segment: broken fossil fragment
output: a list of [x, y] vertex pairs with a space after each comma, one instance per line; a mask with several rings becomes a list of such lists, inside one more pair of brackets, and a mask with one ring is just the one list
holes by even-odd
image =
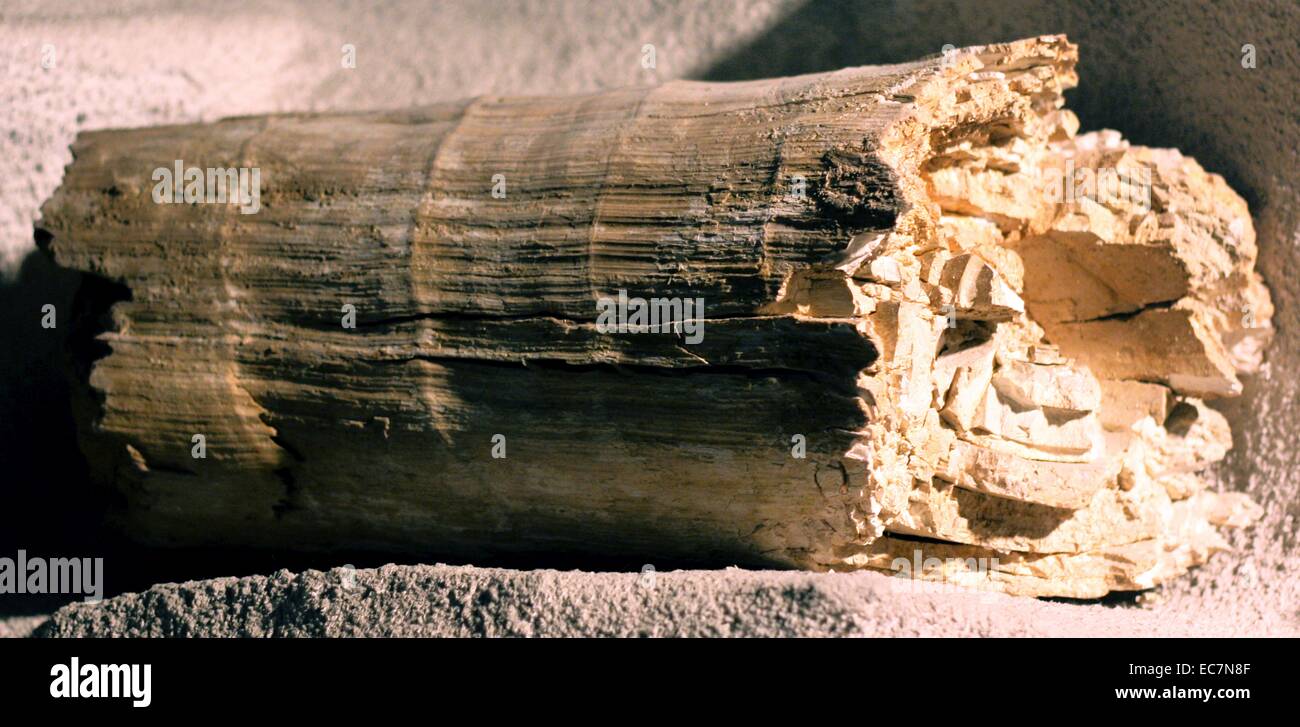
[[[86, 302], [112, 309], [102, 358], [81, 361], [94, 395], [80, 398], [83, 446], [97, 478], [120, 493], [119, 526], [144, 542], [308, 549], [366, 548], [475, 559], [509, 553], [565, 557], [883, 570], [1026, 595], [1088, 597], [1157, 586], [1227, 547], [1217, 528], [1247, 526], [1260, 512], [1243, 494], [1210, 492], [1201, 474], [1232, 446], [1227, 423], [1205, 401], [1241, 393], [1240, 376], [1257, 370], [1271, 333], [1269, 295], [1255, 270], [1255, 237], [1246, 205], [1220, 179], [1174, 151], [1130, 146], [1113, 131], [1081, 134], [1061, 95], [1075, 83], [1076, 48], [1049, 35], [903, 64], [733, 84], [683, 82], [569, 98], [485, 98], [405, 111], [244, 117], [203, 125], [85, 133], [42, 222], [56, 261], [87, 273]], [[150, 172], [177, 159], [260, 170], [260, 210], [246, 216], [233, 204], [153, 205]], [[624, 298], [704, 307], [691, 341], [666, 327], [597, 325]]]

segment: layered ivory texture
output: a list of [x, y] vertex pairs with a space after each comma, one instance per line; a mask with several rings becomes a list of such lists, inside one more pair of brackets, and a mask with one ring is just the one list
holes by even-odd
[[[1259, 509], [1241, 494], [1208, 491], [1201, 474], [1232, 446], [1227, 423], [1206, 401], [1241, 393], [1240, 375], [1256, 371], [1271, 333], [1269, 295], [1255, 271], [1255, 235], [1246, 205], [1222, 180], [1175, 151], [1131, 146], [1111, 131], [1081, 135], [1060, 94], [1075, 83], [1076, 50], [1063, 36], [966, 49], [912, 63], [724, 85], [684, 81], [577, 97], [480, 99], [406, 111], [244, 117], [203, 125], [83, 133], [61, 188], [42, 210], [47, 243], [60, 264], [87, 272], [82, 322], [96, 337], [76, 352], [88, 388], [80, 403], [83, 445], [97, 478], [120, 492], [119, 524], [136, 538], [153, 543], [390, 550], [475, 559], [520, 552], [541, 563], [571, 557], [881, 570], [1024, 595], [1087, 597], [1157, 586], [1227, 547], [1218, 527], [1249, 525]], [[244, 215], [237, 203], [156, 204], [151, 173], [178, 160], [203, 168], [259, 169], [259, 210]], [[642, 301], [672, 320], [652, 328], [601, 318], [621, 301]]]

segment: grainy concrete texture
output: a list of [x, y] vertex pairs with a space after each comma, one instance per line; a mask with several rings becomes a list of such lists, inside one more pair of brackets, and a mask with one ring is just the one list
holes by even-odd
[[[97, 604], [77, 604], [63, 608], [36, 631], [41, 637], [336, 637], [369, 636], [469, 637], [480, 636], [774, 637], [787, 636], [1005, 636], [1205, 635], [1201, 625], [1188, 621], [1165, 622], [1159, 614], [1138, 608], [1081, 608], [990, 593], [950, 591], [876, 573], [822, 574], [738, 570], [674, 571], [654, 574], [490, 569], [472, 567], [388, 565], [380, 569], [312, 571], [162, 585]], [[1250, 624], [1222, 622], [1212, 635], [1229, 636], [1251, 633]]]
[[[0, 7], [0, 52], [8, 69], [0, 89], [0, 253], [8, 275], [0, 288], [0, 457], [10, 474], [0, 514], [0, 550], [48, 548], [85, 556], [97, 541], [93, 509], [75, 485], [81, 473], [66, 407], [67, 387], [54, 371], [66, 342], [37, 324], [42, 303], [70, 304], [77, 279], [30, 252], [35, 209], [57, 186], [74, 134], [87, 129], [192, 121], [275, 110], [397, 107], [482, 93], [564, 93], [685, 76], [723, 80], [774, 76], [909, 59], [958, 46], [1064, 31], [1081, 47], [1080, 88], [1067, 96], [1086, 129], [1117, 128], [1138, 144], [1177, 147], [1227, 179], [1251, 204], [1260, 239], [1260, 268], [1274, 293], [1277, 333], [1267, 373], [1250, 381], [1242, 399], [1218, 404], [1234, 425], [1235, 448], [1217, 472], [1221, 488], [1247, 491], [1267, 508], [1264, 521], [1251, 530], [1230, 535], [1239, 553], [1221, 557], [1163, 592], [1160, 604], [1144, 609], [964, 596], [899, 594], [883, 576], [698, 571], [659, 574], [655, 590], [638, 590], [636, 575], [523, 572], [429, 567], [358, 571], [359, 592], [338, 593], [318, 572], [172, 586], [92, 607], [76, 605], [54, 617], [48, 633], [86, 633], [109, 626], [121, 633], [412, 633], [659, 633], [810, 634], [833, 633], [962, 634], [1295, 634], [1300, 631], [1300, 557], [1295, 532], [1300, 503], [1297, 325], [1300, 321], [1300, 5], [1292, 0], [975, 1], [967, 0], [680, 2], [521, 0], [426, 2], [89, 2], [9, 1]], [[280, 615], [232, 620], [238, 602], [263, 615], [278, 598]], [[655, 43], [658, 67], [650, 72], [639, 64], [643, 43]], [[343, 43], [357, 46], [357, 69], [340, 67]], [[1242, 68], [1242, 45], [1254, 45], [1258, 67]], [[206, 597], [214, 608], [184, 607], [188, 594]], [[40, 65], [45, 44], [54, 47], [54, 68]]]

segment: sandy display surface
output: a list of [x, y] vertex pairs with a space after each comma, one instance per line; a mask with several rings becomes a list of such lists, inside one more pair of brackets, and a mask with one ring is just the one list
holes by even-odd
[[[43, 629], [51, 634], [596, 634], [1229, 635], [1300, 633], [1300, 555], [1295, 537], [1300, 496], [1300, 408], [1297, 404], [1300, 308], [1300, 114], [1300, 6], [1289, 0], [1131, 3], [923, 0], [883, 3], [797, 2], [586, 2], [555, 0], [342, 3], [328, 2], [63, 2], [11, 0], [0, 7], [0, 56], [7, 68], [0, 90], [0, 457], [12, 471], [0, 524], [4, 548], [43, 546], [84, 555], [95, 534], [67, 524], [78, 492], [64, 386], [53, 372], [65, 342], [35, 325], [41, 302], [69, 302], [75, 282], [33, 255], [31, 228], [39, 205], [57, 186], [76, 132], [91, 129], [211, 120], [224, 116], [285, 110], [399, 107], [484, 93], [565, 93], [683, 77], [726, 79], [756, 78], [904, 60], [958, 46], [1064, 31], [1081, 47], [1080, 88], [1067, 97], [1087, 128], [1116, 127], [1137, 144], [1177, 147], [1227, 179], [1250, 203], [1260, 237], [1260, 268], [1274, 293], [1277, 333], [1267, 373], [1248, 381], [1242, 399], [1217, 405], [1232, 422], [1236, 446], [1217, 472], [1220, 488], [1247, 491], [1266, 508], [1265, 520], [1249, 531], [1229, 534], [1238, 553], [1221, 556], [1163, 592], [1150, 608], [1050, 603], [982, 594], [900, 592], [893, 580], [874, 574], [824, 575], [726, 570], [659, 573], [652, 589], [636, 574], [521, 571], [425, 566], [356, 571], [354, 588], [344, 588], [337, 571], [212, 580], [151, 589], [94, 606], [72, 605]], [[40, 619], [29, 615], [0, 622], [0, 635], [22, 635]], [[656, 44], [657, 69], [639, 63], [644, 43]], [[342, 45], [356, 46], [356, 69], [340, 64]], [[1255, 46], [1257, 68], [1241, 67], [1244, 44]], [[32, 541], [28, 533], [70, 533], [65, 540]]]
[[1240, 622], [1199, 623], [1137, 608], [1078, 607], [987, 593], [926, 589], [915, 582], [874, 573], [826, 574], [745, 571], [740, 569], [675, 571], [654, 574], [488, 569], [469, 566], [387, 566], [378, 569], [315, 571], [159, 585], [143, 593], [126, 595], [98, 604], [77, 604], [60, 610], [36, 632], [49, 637], [341, 637], [366, 636], [471, 637], [480, 636], [761, 637], [804, 636], [1110, 636], [1118, 633], [1147, 636], [1233, 636], [1257, 633], [1260, 625]]

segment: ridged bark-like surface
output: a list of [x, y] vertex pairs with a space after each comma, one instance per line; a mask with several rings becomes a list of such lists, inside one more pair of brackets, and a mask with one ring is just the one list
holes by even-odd
[[[123, 495], [122, 527], [147, 542], [308, 548], [373, 548], [465, 556], [509, 552], [890, 570], [1031, 595], [1093, 596], [1153, 586], [1223, 547], [1214, 525], [1249, 523], [1255, 507], [1243, 498], [1203, 492], [1196, 473], [1231, 446], [1226, 423], [1200, 399], [1240, 393], [1238, 374], [1258, 367], [1272, 308], [1254, 269], [1254, 234], [1245, 204], [1219, 179], [1172, 151], [1131, 148], [1111, 132], [1080, 137], [1060, 93], [1074, 83], [1075, 48], [1058, 36], [969, 49], [909, 64], [733, 84], [682, 82], [578, 97], [490, 98], [402, 112], [249, 117], [202, 125], [82, 134], [63, 184], [42, 214], [58, 262], [126, 286], [102, 340], [112, 349], [90, 371], [83, 443], [98, 476]], [[156, 204], [154, 169], [187, 166], [259, 169], [260, 210], [244, 215], [236, 204]], [[604, 331], [599, 301], [620, 297], [703, 300], [703, 334]], [[1146, 205], [1126, 195], [1052, 196], [1063, 166], [1144, 173], [1150, 181]], [[193, 457], [194, 435], [204, 436], [206, 457]]]

